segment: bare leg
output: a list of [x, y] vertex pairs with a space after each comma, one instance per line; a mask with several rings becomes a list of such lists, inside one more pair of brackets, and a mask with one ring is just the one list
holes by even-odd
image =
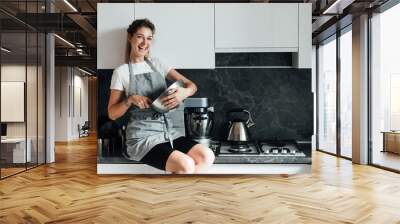
[[175, 150], [174, 150], [168, 158], [167, 162], [166, 163], [166, 171], [168, 171], [177, 174], [191, 174], [195, 172], [195, 163], [193, 159], [187, 155], [179, 151]]
[[215, 156], [211, 149], [201, 144], [197, 144], [191, 148], [187, 154], [190, 157], [194, 160], [195, 166], [195, 171], [196, 173], [207, 170], [207, 168], [211, 166], [215, 160]]

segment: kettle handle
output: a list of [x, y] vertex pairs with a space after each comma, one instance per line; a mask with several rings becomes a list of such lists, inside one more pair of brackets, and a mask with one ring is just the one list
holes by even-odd
[[247, 113], [249, 117], [247, 121], [246, 122], [246, 126], [249, 128], [255, 125], [254, 120], [253, 122], [250, 112], [248, 110], [244, 110], [242, 111]]

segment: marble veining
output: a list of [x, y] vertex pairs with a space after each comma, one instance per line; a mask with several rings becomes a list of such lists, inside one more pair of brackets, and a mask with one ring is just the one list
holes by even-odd
[[[313, 99], [311, 91], [311, 69], [281, 68], [219, 68], [212, 70], [178, 70], [198, 85], [199, 89], [194, 97], [208, 97], [216, 109], [215, 116], [216, 124], [214, 130], [214, 134], [216, 138], [221, 140], [225, 139], [229, 125], [225, 119], [227, 111], [233, 108], [241, 107], [247, 109], [251, 112], [256, 125], [250, 128], [250, 134], [255, 139], [268, 139], [273, 138], [303, 140], [310, 140], [313, 129]], [[112, 72], [111, 70], [102, 70], [98, 74], [99, 89], [98, 100], [99, 124], [103, 119], [107, 120], [107, 107], [109, 92], [109, 83]]]
[[226, 67], [255, 66], [292, 66], [292, 54], [285, 52], [259, 52], [255, 53], [216, 53], [216, 67], [222, 67], [226, 66]]
[[234, 108], [244, 108], [250, 111], [256, 125], [249, 129], [252, 138], [257, 140], [264, 139], [286, 139], [305, 140], [310, 141], [313, 130], [313, 98], [311, 90], [311, 69], [280, 68], [220, 68], [213, 70], [178, 70], [197, 84], [199, 89], [194, 97], [208, 97], [211, 103], [215, 108], [215, 125], [213, 134], [217, 139], [222, 140], [226, 139], [229, 124], [226, 119], [226, 112]]

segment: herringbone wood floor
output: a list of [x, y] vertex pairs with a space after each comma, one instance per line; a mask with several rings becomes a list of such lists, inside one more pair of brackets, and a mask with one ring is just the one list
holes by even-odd
[[148, 176], [126, 175], [100, 176], [96, 175], [96, 141], [93, 137], [66, 144], [57, 144], [56, 163], [40, 167], [7, 179], [0, 181], [0, 223], [173, 223], [345, 223], [400, 223], [400, 175], [372, 167], [353, 165], [348, 161], [318, 152], [313, 154], [313, 173], [289, 176], [251, 176], [247, 175], [225, 176]]

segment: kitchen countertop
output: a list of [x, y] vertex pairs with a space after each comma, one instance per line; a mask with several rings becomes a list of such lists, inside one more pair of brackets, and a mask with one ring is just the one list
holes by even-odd
[[[311, 158], [311, 142], [296, 142], [299, 148], [306, 156], [291, 156], [275, 155], [271, 156], [259, 154], [241, 155], [240, 156], [232, 154], [233, 155], [217, 155], [214, 164], [311, 164], [312, 159]], [[97, 162], [100, 164], [141, 164], [143, 163], [131, 160], [122, 157], [106, 157], [98, 156]]]
[[[217, 164], [311, 164], [311, 157], [302, 157], [280, 156], [239, 156], [241, 157], [235, 156], [217, 156], [214, 163]], [[121, 157], [103, 157], [98, 159], [98, 163], [106, 164], [110, 163], [123, 164], [140, 164], [141, 162], [131, 160]]]
[[[300, 149], [304, 152], [306, 156], [283, 156], [277, 155], [273, 156], [253, 155], [248, 155], [238, 156], [232, 155], [217, 156], [213, 166], [208, 169], [204, 174], [286, 174], [309, 173], [311, 172], [311, 148], [308, 143], [299, 145]], [[98, 157], [97, 170], [97, 174], [168, 174], [168, 172], [162, 171], [142, 163], [130, 160], [123, 157]]]
[[259, 155], [255, 156], [217, 156], [215, 162], [213, 163], [218, 164], [311, 164], [311, 158], [309, 157], [284, 156], [262, 156]]
[[[311, 164], [311, 157], [281, 156], [266, 156], [254, 155], [246, 155], [242, 156], [216, 156], [215, 164]], [[125, 164], [139, 164], [142, 162], [132, 161], [134, 160], [129, 160], [123, 157], [98, 157], [97, 163], [108, 164], [108, 163]]]
[[[197, 173], [192, 175], [207, 174], [221, 174], [223, 175], [230, 174], [234, 175], [243, 174], [283, 174], [289, 175], [303, 173], [311, 173], [311, 165], [307, 164], [214, 164], [206, 170]], [[146, 174], [169, 175], [172, 173], [161, 170], [155, 168], [145, 164], [97, 164], [97, 174], [103, 175], [104, 174], [137, 174], [141, 175]]]

